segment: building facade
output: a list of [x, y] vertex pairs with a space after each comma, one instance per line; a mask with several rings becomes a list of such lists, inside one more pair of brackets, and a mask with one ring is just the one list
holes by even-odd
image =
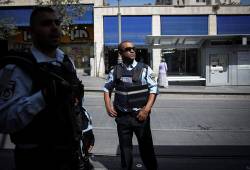
[[157, 5], [199, 5], [197, 6], [204, 5], [238, 5], [240, 4], [240, 0], [156, 0], [155, 3]]
[[[72, 58], [77, 69], [80, 74], [87, 75], [91, 75], [91, 62], [94, 61], [94, 19], [93, 12], [94, 6], [103, 6], [103, 0], [82, 0], [80, 5], [85, 8], [85, 12], [80, 16], [72, 20], [72, 25], [68, 26], [62, 37], [61, 42], [60, 48], [62, 48], [64, 52]], [[16, 0], [12, 2], [7, 4], [2, 4], [0, 8], [0, 13], [1, 19], [6, 18], [4, 19], [12, 20], [18, 29], [18, 34], [14, 36], [9, 37], [8, 41], [1, 41], [1, 51], [5, 50], [7, 46], [8, 50], [12, 49], [19, 50], [28, 50], [32, 44], [31, 43], [31, 36], [29, 30], [29, 18], [33, 8], [37, 5], [35, 0]], [[71, 10], [69, 6], [69, 11]]]
[[[250, 18], [250, 6], [222, 5], [206, 5], [200, 6], [194, 5], [188, 6], [158, 5], [156, 6], [125, 6], [120, 8], [121, 14], [122, 40], [130, 40], [134, 42], [137, 47], [138, 59], [150, 65], [157, 74], [158, 72], [158, 66], [162, 57], [166, 59], [168, 63], [168, 72], [170, 81], [200, 81], [207, 86], [222, 85], [250, 85], [250, 48], [249, 44], [250, 26], [249, 22]], [[118, 31], [117, 7], [94, 7], [95, 54], [95, 76], [104, 76], [112, 66], [116, 63], [117, 57]]]
[[[161, 58], [165, 58], [168, 65], [169, 80], [173, 82], [183, 82], [188, 84], [190, 82], [198, 82], [206, 86], [233, 85], [250, 85], [250, 11], [250, 5], [236, 5], [238, 0], [225, 4], [214, 1], [206, 1], [200, 5], [200, 0], [196, 1], [186, 0], [183, 5], [176, 5], [177, 0], [171, 1], [156, 1], [157, 5], [131, 6], [124, 6], [120, 7], [121, 15], [121, 32], [122, 40], [130, 40], [134, 42], [137, 48], [137, 60], [145, 63], [151, 66], [156, 74], [158, 73], [158, 68]], [[105, 1], [96, 1], [83, 1], [85, 5], [89, 5], [90, 12], [85, 14], [74, 22], [69, 35], [65, 36], [62, 40], [62, 47], [67, 53], [73, 57], [78, 70], [82, 74], [100, 77], [104, 77], [117, 62], [118, 58], [117, 46], [118, 44], [118, 8], [114, 6], [105, 6]], [[27, 44], [31, 44], [23, 40], [29, 40], [29, 35], [25, 31], [26, 27], [20, 26], [21, 30], [24, 29], [23, 34], [8, 43], [8, 48], [14, 48], [15, 44], [21, 48]], [[19, 3], [7, 8], [22, 9], [29, 9], [36, 4], [26, 1], [27, 2], [15, 1]], [[1, 6], [0, 13], [3, 17], [3, 9]]]

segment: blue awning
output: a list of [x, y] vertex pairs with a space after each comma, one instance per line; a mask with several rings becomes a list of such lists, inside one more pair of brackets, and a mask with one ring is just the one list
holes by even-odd
[[208, 35], [208, 16], [203, 16], [198, 15], [200, 16], [161, 16], [161, 35]]
[[1, 8], [0, 11], [0, 18], [3, 19], [9, 19], [14, 22], [15, 25], [18, 26], [29, 26], [29, 21], [30, 15], [32, 11], [32, 8], [15, 9], [5, 8]]
[[222, 16], [217, 16], [217, 30], [218, 34], [250, 34], [250, 15], [244, 15], [232, 16], [220, 15]]
[[250, 5], [250, 0], [240, 0], [240, 5]]
[[[10, 8], [2, 7], [4, 8], [0, 8], [0, 18], [3, 19], [5, 19], [4, 18], [13, 20], [15, 25], [18, 26], [29, 26], [29, 20], [33, 7], [15, 8]], [[90, 5], [86, 5], [86, 12], [81, 16], [77, 17], [73, 19], [73, 24], [93, 24], [93, 6], [92, 4]], [[71, 11], [70, 9], [68, 10]], [[70, 8], [70, 6], [68, 7]]]
[[[125, 40], [129, 40], [133, 42], [137, 45], [145, 45], [145, 42], [146, 36], [151, 34], [152, 32], [152, 17], [150, 16], [122, 16], [121, 20], [122, 36], [122, 41]], [[104, 44], [107, 46], [118, 45], [118, 17], [116, 16], [105, 16], [104, 19]]]

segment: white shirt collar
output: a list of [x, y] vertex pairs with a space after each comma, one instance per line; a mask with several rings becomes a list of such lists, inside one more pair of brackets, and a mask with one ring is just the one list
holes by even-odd
[[55, 58], [52, 58], [46, 55], [36, 48], [37, 47], [32, 46], [31, 49], [31, 51], [35, 58], [38, 63], [45, 62], [56, 61], [63, 62], [64, 56], [64, 52], [58, 48], [56, 50], [56, 54]]
[[128, 68], [126, 69], [130, 69], [129, 70], [134, 68], [134, 66], [135, 68], [138, 62], [135, 60], [134, 59], [133, 63], [128, 66], [128, 67], [124, 64], [122, 64], [126, 67]]
[[133, 68], [136, 67], [137, 63], [138, 62], [134, 59], [133, 63], [129, 66]]

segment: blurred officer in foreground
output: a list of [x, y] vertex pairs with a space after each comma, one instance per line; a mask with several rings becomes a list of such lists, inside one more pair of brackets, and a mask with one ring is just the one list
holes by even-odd
[[82, 134], [82, 101], [84, 90], [82, 83], [77, 77], [75, 69], [71, 61], [58, 47], [61, 34], [60, 21], [57, 14], [52, 8], [46, 7], [38, 7], [32, 11], [30, 19], [30, 26], [33, 44], [29, 53], [11, 51], [7, 56], [0, 57], [0, 132], [5, 133], [10, 133], [11, 140], [16, 145], [15, 150], [15, 162], [17, 170], [77, 170], [81, 168], [82, 157], [80, 145]]
[[[107, 112], [109, 116], [114, 117], [117, 124], [117, 128], [121, 153], [121, 165], [124, 170], [131, 170], [133, 162], [132, 153], [132, 138], [134, 132], [138, 141], [141, 158], [147, 170], [157, 170], [157, 163], [154, 151], [150, 125], [150, 113], [158, 92], [157, 85], [154, 74], [151, 68], [143, 63], [136, 62], [135, 58], [136, 56], [135, 49], [133, 43], [129, 41], [125, 41], [119, 44], [118, 49], [119, 53], [122, 57], [123, 63], [116, 65], [111, 71], [104, 86], [104, 99]], [[114, 88], [115, 90], [115, 96], [113, 106], [111, 103], [111, 94]]]

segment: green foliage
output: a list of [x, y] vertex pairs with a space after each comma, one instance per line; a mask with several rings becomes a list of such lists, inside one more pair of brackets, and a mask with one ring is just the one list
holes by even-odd
[[43, 5], [47, 6], [51, 6], [53, 9], [57, 11], [59, 15], [62, 22], [62, 28], [64, 33], [67, 33], [69, 30], [69, 26], [72, 25], [73, 21], [74, 18], [77, 17], [82, 16], [87, 9], [87, 7], [83, 5], [79, 5], [81, 1], [77, 0], [49, 0], [45, 1], [41, 0], [36, 0], [36, 4], [41, 6]]
[[0, 0], [0, 4], [8, 4], [14, 1], [10, 0]]
[[[36, 0], [36, 4], [39, 6], [45, 5], [46, 6], [50, 6], [57, 11], [59, 15], [62, 22], [62, 29], [64, 34], [68, 33], [69, 31], [69, 26], [73, 24], [73, 19], [76, 17], [82, 16], [87, 9], [87, 7], [83, 5], [79, 5], [81, 1], [77, 0], [46, 0], [48, 1], [40, 0]], [[17, 28], [14, 23], [14, 19], [10, 17], [6, 18], [1, 18], [0, 21], [0, 39], [8, 39], [8, 37], [15, 35], [18, 33]], [[0, 0], [0, 4], [8, 4], [14, 1], [10, 0]]]
[[10, 36], [16, 35], [18, 33], [17, 28], [14, 23], [13, 19], [11, 18], [4, 18], [0, 20], [0, 39], [6, 39]]
[[[3, 40], [8, 39], [9, 36], [12, 36], [17, 34], [18, 32], [17, 33], [17, 28], [14, 23], [14, 19], [10, 17], [6, 18], [1, 18], [0, 21], [0, 39]], [[14, 1], [10, 0], [0, 0], [0, 5], [4, 4], [8, 4]]]

